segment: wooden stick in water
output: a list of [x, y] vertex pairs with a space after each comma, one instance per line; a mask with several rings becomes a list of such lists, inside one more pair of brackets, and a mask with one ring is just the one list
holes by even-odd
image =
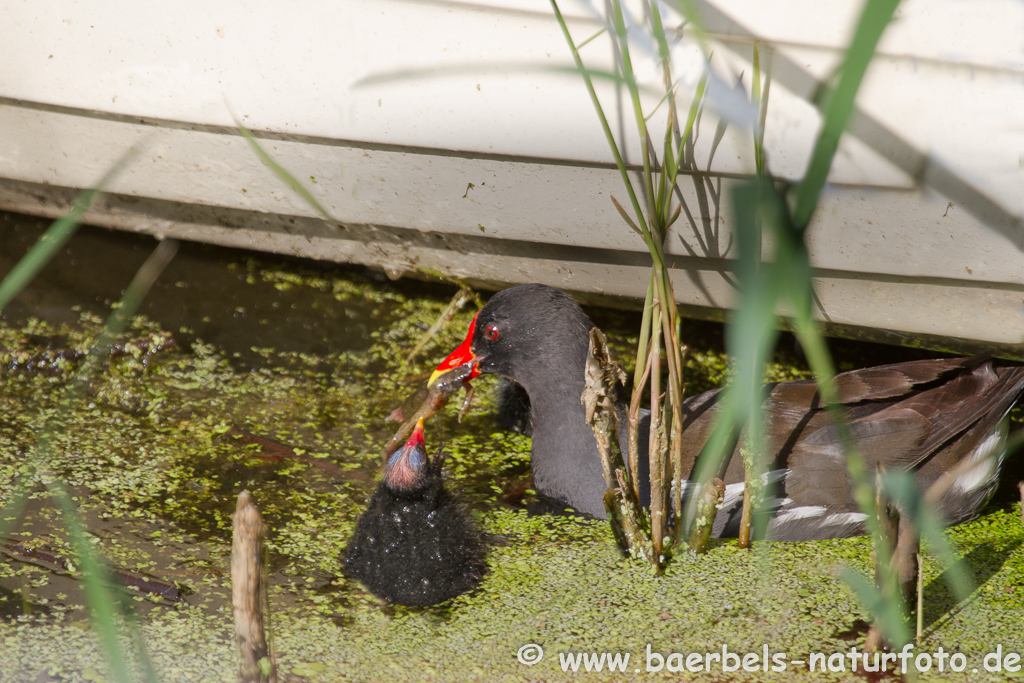
[[1018, 484], [1019, 491], [1020, 491], [1022, 507], [1021, 520], [1022, 518], [1022, 524], [1024, 524], [1024, 481], [1020, 481]]
[[231, 561], [232, 593], [236, 638], [241, 658], [239, 677], [240, 683], [276, 683], [277, 678], [273, 660], [268, 651], [264, 629], [263, 595], [265, 590], [265, 568], [262, 561], [264, 530], [262, 519], [251, 495], [245, 490], [239, 495], [233, 520], [233, 537]]
[[404, 443], [410, 436], [418, 420], [428, 418], [438, 412], [446, 406], [450, 397], [459, 391], [465, 385], [465, 378], [473, 371], [469, 365], [463, 365], [452, 369], [440, 376], [437, 380], [428, 390], [427, 395], [419, 407], [398, 429], [395, 434], [385, 446], [382, 453], [384, 463], [400, 444]]

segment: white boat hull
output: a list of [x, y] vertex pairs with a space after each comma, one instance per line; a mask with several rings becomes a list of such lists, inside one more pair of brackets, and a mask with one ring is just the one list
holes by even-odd
[[[547, 2], [478, 4], [382, 2], [181, 4], [164, 21], [142, 5], [7, 4], [0, 13], [0, 209], [52, 216], [62, 214], [77, 191], [92, 186], [132, 150], [87, 220], [119, 229], [382, 268], [391, 273], [435, 272], [491, 287], [536, 280], [590, 297], [643, 297], [650, 262], [641, 240], [622, 221], [608, 198], [626, 198], [579, 77], [551, 69], [572, 64]], [[1014, 3], [993, 2], [985, 40], [973, 40], [964, 22], [939, 30], [959, 2], [907, 3], [883, 41], [809, 233], [822, 318], [838, 333], [963, 351], [994, 347], [1009, 355], [1024, 356], [1024, 238], [1020, 218], [1023, 129], [1014, 114], [1024, 110], [1024, 9]], [[776, 22], [756, 3], [723, 1], [701, 6], [724, 70], [750, 78], [751, 26], [773, 51], [764, 69], [773, 76], [765, 141], [773, 174], [799, 179], [818, 125], [808, 99], [840, 55], [858, 4], [792, 3], [792, 22]], [[727, 188], [752, 171], [749, 135], [730, 127], [718, 141], [711, 112], [703, 117], [694, 154], [705, 176], [681, 179], [680, 190], [693, 220], [680, 219], [668, 244], [678, 301], [692, 314], [717, 317], [734, 303], [732, 217]], [[267, 169], [236, 129], [236, 116], [278, 163], [300, 179], [337, 222], [326, 221]], [[574, 6], [572, 28], [578, 41], [594, 32], [585, 9]], [[423, 67], [439, 69], [433, 75], [366, 81], [366, 77]], [[584, 58], [602, 64], [600, 39], [584, 50]], [[617, 93], [605, 90], [610, 113]]]

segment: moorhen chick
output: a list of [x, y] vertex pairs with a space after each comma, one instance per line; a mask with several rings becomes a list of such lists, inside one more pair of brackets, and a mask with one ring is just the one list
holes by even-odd
[[412, 606], [428, 606], [449, 600], [474, 588], [480, 583], [485, 571], [485, 547], [481, 533], [467, 511], [444, 486], [441, 470], [443, 456], [440, 452], [431, 460], [424, 451], [423, 420], [419, 420], [409, 440], [389, 457], [382, 480], [359, 520], [345, 553], [344, 564], [347, 575], [358, 580], [375, 595], [391, 603]]
[[[850, 428], [868, 465], [911, 470], [922, 489], [966, 458], [979, 460], [949, 487], [937, 505], [949, 524], [971, 520], [996, 488], [1006, 433], [1004, 418], [1024, 388], [1024, 367], [1001, 365], [981, 357], [904, 362], [845, 372], [835, 378]], [[529, 283], [498, 292], [475, 316], [464, 342], [439, 365], [436, 375], [463, 364], [473, 364], [466, 381], [484, 372], [509, 378], [526, 389], [532, 408], [532, 465], [534, 488], [585, 513], [604, 519], [604, 478], [595, 439], [581, 403], [591, 321], [571, 298], [554, 288]], [[853, 498], [843, 448], [812, 379], [768, 384], [764, 407], [770, 462], [763, 475], [766, 485], [763, 503], [771, 515], [767, 535], [775, 540], [805, 540], [843, 537], [865, 533], [864, 518]], [[711, 432], [717, 389], [684, 400], [684, 470], [689, 472]], [[738, 532], [744, 485], [744, 465], [736, 444], [723, 479], [727, 486], [724, 501], [713, 526], [714, 536], [734, 536]], [[648, 504], [647, 424], [640, 423], [641, 499]], [[627, 438], [624, 433], [619, 436], [625, 454]]]

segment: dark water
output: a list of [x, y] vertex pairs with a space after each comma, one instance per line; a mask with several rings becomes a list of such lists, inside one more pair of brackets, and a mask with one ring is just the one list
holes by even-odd
[[[352, 300], [340, 307], [331, 292], [299, 287], [280, 288], [251, 276], [246, 264], [254, 258], [322, 272], [338, 271], [340, 266], [184, 242], [138, 311], [174, 334], [186, 347], [197, 339], [213, 345], [241, 363], [259, 363], [259, 357], [250, 350], [254, 346], [275, 348], [285, 352], [329, 355], [366, 348], [370, 334], [389, 321], [370, 314], [371, 307]], [[74, 323], [78, 318], [76, 307], [105, 317], [157, 243], [152, 237], [83, 226], [3, 313], [8, 320], [21, 320], [31, 316], [53, 323]], [[0, 273], [6, 274], [29, 249], [48, 226], [48, 220], [0, 212]], [[383, 274], [355, 269], [373, 283], [430, 296], [449, 298], [456, 290], [450, 286], [411, 281], [393, 285]]]
[[[199, 339], [246, 363], [260, 363], [251, 346], [271, 347], [287, 352], [327, 355], [366, 348], [370, 333], [389, 322], [371, 314], [372, 307], [353, 302], [338, 306], [331, 292], [300, 288], [280, 288], [250, 276], [246, 264], [254, 260], [319, 272], [356, 272], [377, 285], [414, 295], [447, 300], [457, 291], [451, 285], [406, 279], [395, 283], [381, 273], [362, 268], [185, 242], [151, 291], [139, 312], [187, 342]], [[105, 316], [158, 242], [150, 237], [84, 225], [35, 279], [3, 312], [4, 319], [19, 320], [32, 316], [54, 323], [71, 323], [79, 319], [75, 307]], [[6, 274], [49, 226], [49, 220], [0, 212], [0, 274]], [[839, 364], [857, 367], [941, 355], [928, 351], [831, 338], [829, 345]], [[588, 307], [588, 313], [601, 328], [622, 339], [640, 327], [638, 312]], [[690, 348], [721, 352], [724, 348], [722, 324], [688, 319], [683, 331]], [[802, 354], [793, 336], [784, 332], [779, 345], [779, 361], [804, 366]]]

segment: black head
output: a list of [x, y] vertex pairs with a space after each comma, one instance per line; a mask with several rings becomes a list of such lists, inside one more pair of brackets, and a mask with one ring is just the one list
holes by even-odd
[[584, 387], [589, 338], [593, 323], [571, 298], [554, 288], [537, 284], [526, 284], [500, 291], [478, 312], [463, 343], [441, 363], [431, 381], [435, 381], [453, 368], [467, 365], [473, 369], [463, 381], [467, 381], [480, 371], [508, 377], [525, 389], [531, 406], [533, 481], [538, 490], [588, 513], [604, 516], [603, 494], [606, 487], [593, 430], [586, 423], [581, 396]]
[[524, 284], [504, 290], [494, 295], [478, 313], [463, 344], [439, 365], [435, 376], [461, 364], [474, 363], [477, 372], [497, 374], [509, 377], [530, 391], [532, 386], [550, 385], [554, 379], [565, 375], [576, 376], [582, 381], [582, 367], [586, 359], [589, 331], [594, 325], [579, 306], [567, 295], [556, 289], [541, 284]]

